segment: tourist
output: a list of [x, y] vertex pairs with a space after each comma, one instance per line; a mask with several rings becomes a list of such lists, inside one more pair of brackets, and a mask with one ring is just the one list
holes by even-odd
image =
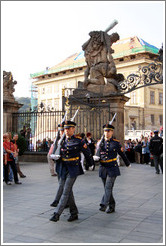
[[8, 164], [4, 165], [4, 179], [7, 185], [11, 185], [11, 182], [9, 180], [8, 170], [9, 166], [10, 165], [12, 169], [14, 177], [15, 184], [21, 184], [21, 183], [18, 179], [17, 170], [15, 162], [15, 158], [16, 152], [14, 145], [11, 141], [10, 143], [9, 134], [7, 133], [3, 135], [3, 141], [4, 139], [3, 146], [4, 148], [7, 153], [7, 163]]

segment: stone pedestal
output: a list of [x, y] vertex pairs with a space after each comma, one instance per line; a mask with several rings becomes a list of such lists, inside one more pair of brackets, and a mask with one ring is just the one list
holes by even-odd
[[[90, 129], [95, 139], [100, 139], [103, 133], [103, 125], [109, 122], [112, 118], [115, 113], [117, 113], [116, 117], [113, 123], [112, 124], [115, 128], [114, 133], [114, 137], [120, 141], [123, 146], [124, 142], [124, 105], [129, 99], [129, 98], [123, 95], [118, 96], [114, 94], [108, 96], [98, 95], [86, 90], [82, 88], [83, 89], [76, 89], [73, 93], [73, 95], [69, 97], [69, 101], [71, 105], [71, 106], [75, 111], [80, 105], [80, 111], [83, 111], [84, 113], [79, 112], [78, 116], [80, 117], [79, 122], [77, 118], [78, 129], [80, 126], [78, 125], [83, 124], [85, 128], [81, 128], [81, 132], [85, 132], [86, 134], [87, 130], [85, 129]], [[98, 113], [94, 114], [98, 109]], [[94, 128], [98, 128], [96, 132]], [[89, 118], [91, 118], [94, 117], [93, 119], [89, 120]], [[91, 115], [88, 113], [92, 112]]]
[[15, 125], [16, 127], [17, 125], [16, 119], [17, 119], [15, 116], [15, 123], [13, 120], [12, 113], [14, 113], [18, 112], [19, 108], [20, 108], [24, 105], [18, 103], [17, 101], [3, 101], [3, 133], [8, 132], [14, 131], [13, 130]]

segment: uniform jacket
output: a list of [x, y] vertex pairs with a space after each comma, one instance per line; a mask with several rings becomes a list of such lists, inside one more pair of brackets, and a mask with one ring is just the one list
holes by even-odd
[[99, 173], [99, 177], [104, 178], [108, 175], [110, 177], [120, 176], [120, 172], [119, 167], [117, 161], [117, 154], [119, 154], [122, 158], [126, 166], [129, 166], [130, 164], [130, 163], [125, 154], [119, 141], [115, 139], [112, 138], [109, 140], [108, 141], [104, 140], [101, 146], [100, 153], [100, 162]]
[[72, 137], [67, 139], [67, 137], [64, 141], [61, 148], [61, 156], [62, 164], [66, 167], [68, 174], [69, 172], [70, 177], [75, 177], [84, 173], [82, 167], [80, 160], [81, 162], [81, 157], [80, 152], [83, 152], [84, 155], [88, 165], [90, 166], [94, 165], [94, 163], [92, 155], [90, 150], [85, 141], [85, 140], [80, 137], [73, 135]]
[[151, 138], [149, 146], [150, 152], [154, 155], [158, 155], [158, 157], [161, 153], [160, 149], [163, 142], [163, 139], [162, 138], [158, 136], [153, 136], [155, 137]]

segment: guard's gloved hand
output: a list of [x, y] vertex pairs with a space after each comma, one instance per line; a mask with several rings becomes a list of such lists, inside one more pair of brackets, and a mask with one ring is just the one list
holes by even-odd
[[60, 157], [60, 155], [51, 154], [50, 157], [50, 158], [54, 160], [58, 160]]
[[95, 161], [99, 161], [100, 157], [99, 156], [95, 156], [94, 154], [93, 159]]

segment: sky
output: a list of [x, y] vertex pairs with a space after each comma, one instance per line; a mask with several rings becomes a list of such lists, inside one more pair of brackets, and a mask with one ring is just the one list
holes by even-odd
[[153, 45], [160, 49], [165, 42], [165, 1], [1, 1], [1, 77], [3, 70], [12, 72], [14, 80], [16, 81], [14, 97], [31, 97], [31, 83], [30, 74], [42, 71], [57, 64], [76, 52], [81, 52], [83, 43], [88, 40], [90, 31], [99, 30], [104, 31], [115, 18], [119, 23], [108, 33], [118, 32], [120, 39], [136, 36]]

